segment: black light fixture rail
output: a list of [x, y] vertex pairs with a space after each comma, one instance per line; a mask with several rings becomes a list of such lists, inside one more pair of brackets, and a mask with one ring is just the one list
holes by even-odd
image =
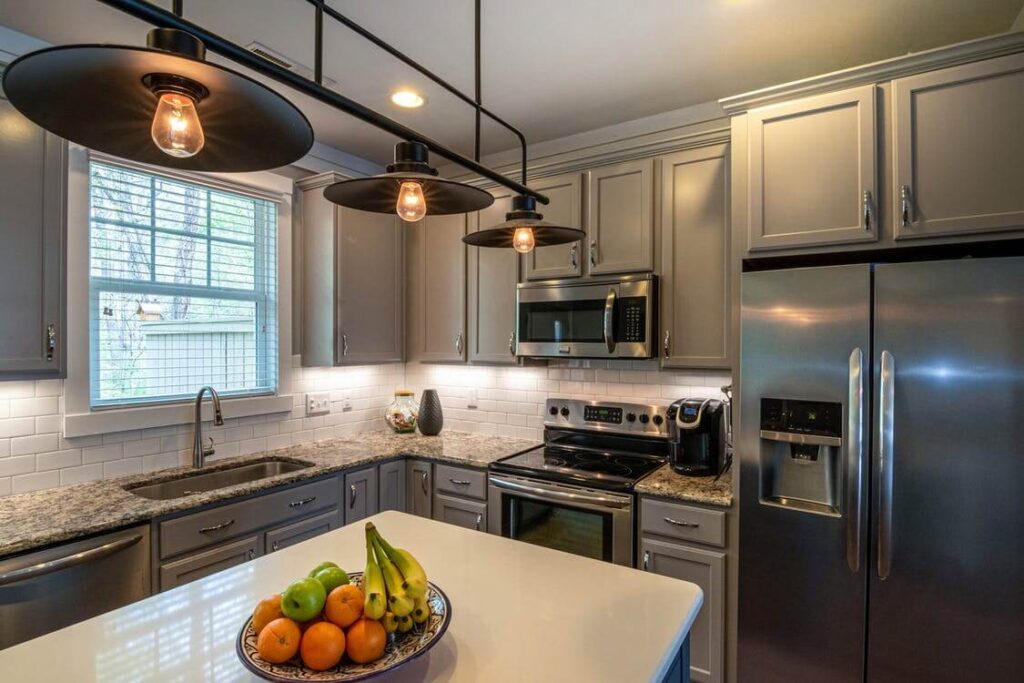
[[[546, 196], [508, 178], [501, 174], [398, 122], [336, 92], [264, 59], [244, 48], [174, 13], [155, 6], [143, 0], [97, 0], [127, 14], [158, 27], [176, 29], [188, 32], [203, 42], [208, 49], [260, 74], [275, 80], [404, 140], [418, 142], [439, 155], [481, 176], [489, 179], [520, 194], [531, 196], [545, 205], [549, 200]], [[318, 20], [316, 33], [317, 51], [317, 71], [322, 73], [322, 20]], [[443, 86], [506, 127], [512, 128], [450, 86]], [[440, 80], [402, 54], [402, 59], [441, 84]], [[314, 5], [328, 14], [335, 12], [318, 0]], [[176, 0], [173, 5], [173, 10], [180, 11], [181, 2]], [[525, 141], [519, 131], [512, 129], [524, 144], [525, 158]]]

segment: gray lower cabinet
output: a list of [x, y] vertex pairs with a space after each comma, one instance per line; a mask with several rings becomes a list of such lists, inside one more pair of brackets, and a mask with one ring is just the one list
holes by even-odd
[[893, 80], [892, 85], [893, 109], [893, 225], [896, 240], [1024, 229], [1024, 192], [1020, 189], [1024, 172], [1024, 132], [1019, 115], [1024, 104], [1024, 55], [1017, 54]]
[[654, 270], [654, 187], [656, 159], [646, 158], [600, 167], [587, 171], [587, 214], [586, 219], [588, 272], [593, 275], [600, 275], [650, 271]]
[[338, 528], [343, 525], [342, 512], [338, 509], [322, 514], [266, 532], [264, 542], [265, 551], [269, 553], [278, 551]]
[[377, 513], [378, 509], [378, 495], [377, 472], [376, 467], [369, 467], [357, 471], [344, 474], [344, 524], [350, 524]]
[[378, 468], [378, 505], [379, 511], [393, 510], [405, 512], [406, 508], [406, 464], [404, 460], [396, 460], [391, 462], [383, 463]]
[[435, 493], [433, 507], [433, 519], [478, 531], [486, 531], [487, 517], [487, 503], [471, 500], [462, 499], [439, 493]]
[[165, 591], [244, 563], [263, 554], [263, 535], [255, 535], [216, 546], [212, 548], [163, 565], [159, 569], [159, 591]]
[[419, 460], [408, 460], [406, 464], [407, 468], [407, 496], [406, 501], [408, 513], [427, 518], [432, 518], [432, 503], [433, 479], [432, 466], [430, 462]]
[[463, 362], [466, 357], [466, 284], [467, 246], [461, 241], [467, 230], [467, 216], [463, 214], [452, 215], [428, 216], [421, 222], [405, 224], [407, 263], [406, 292], [406, 311], [407, 345], [409, 359], [424, 362]]
[[664, 368], [727, 368], [731, 366], [730, 351], [729, 144], [717, 144], [679, 152], [662, 158], [661, 227], [661, 312], [660, 351]]
[[0, 380], [65, 377], [65, 368], [66, 188], [66, 142], [35, 125], [16, 111], [0, 92], [0, 180], [0, 319]]
[[704, 593], [704, 603], [690, 633], [691, 662], [691, 680], [703, 683], [719, 683], [724, 680], [725, 596], [725, 553], [641, 536], [638, 549], [639, 564], [642, 570], [691, 582], [699, 586]]
[[[546, 205], [538, 205], [538, 210], [544, 216], [544, 220], [561, 226], [583, 229], [582, 214], [582, 203], [583, 173], [569, 173], [541, 179], [530, 183], [530, 187], [548, 196], [550, 202]], [[582, 273], [581, 241], [568, 244], [534, 248], [532, 252], [523, 256], [525, 276], [526, 280], [541, 280], [570, 277], [579, 277]]]
[[[515, 364], [516, 296], [518, 277], [519, 255], [514, 249], [483, 248], [471, 247], [468, 251], [467, 286], [468, 360], [472, 362]], [[470, 225], [473, 230], [488, 228], [504, 221], [505, 215], [511, 208], [511, 193], [506, 190], [496, 191], [494, 204], [471, 217]]]

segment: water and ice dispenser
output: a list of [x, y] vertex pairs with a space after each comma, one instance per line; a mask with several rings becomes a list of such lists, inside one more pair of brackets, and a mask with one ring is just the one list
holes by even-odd
[[761, 398], [760, 410], [760, 500], [762, 504], [779, 506], [807, 512], [837, 516], [841, 515], [842, 454], [842, 403], [835, 403], [773, 398]]

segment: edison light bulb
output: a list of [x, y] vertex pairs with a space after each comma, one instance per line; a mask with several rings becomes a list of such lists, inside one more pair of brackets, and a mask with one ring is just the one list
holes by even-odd
[[398, 216], [404, 220], [410, 222], [415, 222], [423, 219], [427, 212], [426, 203], [420, 183], [411, 181], [404, 181], [401, 184], [396, 206]]
[[525, 254], [531, 252], [535, 246], [535, 239], [533, 231], [530, 227], [517, 227], [513, 237], [513, 247], [517, 252]]
[[151, 129], [151, 135], [154, 142], [163, 152], [173, 157], [184, 158], [193, 156], [203, 148], [205, 139], [194, 101], [186, 95], [174, 93], [162, 93], [159, 98]]

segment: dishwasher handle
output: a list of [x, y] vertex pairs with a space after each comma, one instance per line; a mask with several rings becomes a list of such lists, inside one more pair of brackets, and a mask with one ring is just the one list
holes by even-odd
[[0, 574], [0, 587], [14, 583], [40, 577], [52, 573], [77, 566], [107, 557], [136, 544], [143, 538], [140, 533], [133, 536], [113, 541], [76, 553], [52, 560]]

